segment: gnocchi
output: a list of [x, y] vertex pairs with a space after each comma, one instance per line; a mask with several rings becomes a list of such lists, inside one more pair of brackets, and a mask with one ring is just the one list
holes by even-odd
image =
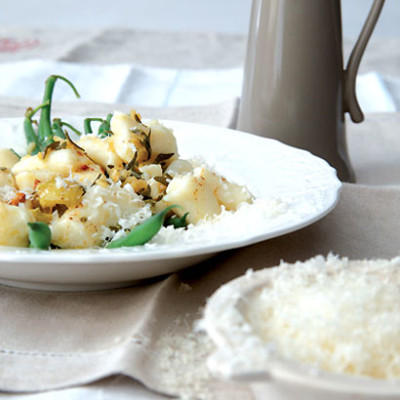
[[74, 142], [67, 133], [64, 137], [54, 137], [54, 141], [43, 150], [20, 158], [9, 149], [0, 149], [0, 191], [9, 193], [0, 197], [0, 216], [3, 220], [0, 230], [0, 245], [24, 247], [29, 245], [27, 223], [32, 222], [43, 222], [51, 228], [51, 247], [64, 249], [75, 248], [103, 247], [108, 243], [126, 233], [161, 210], [172, 205], [178, 206], [170, 212], [179, 217], [187, 213], [187, 223], [194, 224], [205, 218], [211, 218], [225, 210], [235, 211], [242, 202], [252, 202], [252, 196], [244, 187], [231, 183], [206, 166], [180, 158], [176, 139], [172, 131], [156, 120], [144, 124], [139, 114], [132, 110], [129, 114], [115, 112], [111, 119], [109, 132], [105, 135], [91, 133], [81, 136]]

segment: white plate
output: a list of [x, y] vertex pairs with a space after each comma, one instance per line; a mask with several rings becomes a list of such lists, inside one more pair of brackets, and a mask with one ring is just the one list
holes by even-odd
[[[23, 287], [53, 290], [95, 290], [123, 286], [135, 281], [170, 273], [204, 260], [221, 251], [241, 247], [268, 239], [299, 229], [316, 221], [331, 211], [336, 204], [341, 186], [334, 169], [325, 162], [305, 151], [293, 148], [276, 141], [237, 131], [197, 124], [172, 121], [162, 121], [165, 125], [173, 129], [178, 142], [179, 154], [184, 158], [200, 156], [228, 179], [247, 186], [254, 195], [268, 203], [269, 199], [279, 199], [281, 212], [275, 215], [261, 214], [255, 217], [248, 213], [250, 220], [244, 214], [238, 224], [217, 234], [216, 228], [208, 240], [203, 237], [199, 240], [194, 239], [185, 244], [143, 246], [127, 249], [106, 249], [39, 251], [28, 249], [2, 248], [0, 252], [0, 282]], [[12, 147], [17, 151], [23, 152], [26, 146], [22, 130], [22, 119], [0, 119], [0, 138], [2, 147]], [[81, 124], [82, 119], [72, 117], [64, 119], [75, 124]]]

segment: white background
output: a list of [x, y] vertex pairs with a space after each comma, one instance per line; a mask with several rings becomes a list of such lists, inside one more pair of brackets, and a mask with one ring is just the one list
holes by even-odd
[[[5, 26], [34, 27], [55, 27], [67, 29], [71, 29], [115, 27], [155, 31], [183, 31], [200, 32], [247, 33], [252, 0], [97, 0], [0, 0], [0, 25]], [[344, 36], [353, 37], [358, 34], [365, 19], [373, 0], [342, 0]], [[400, 36], [400, 0], [386, 0], [383, 12], [374, 35], [379, 36]]]

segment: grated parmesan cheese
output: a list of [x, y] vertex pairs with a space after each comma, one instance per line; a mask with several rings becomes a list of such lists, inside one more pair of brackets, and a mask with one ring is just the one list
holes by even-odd
[[255, 334], [280, 357], [302, 362], [325, 371], [384, 379], [400, 378], [400, 258], [389, 261], [351, 261], [330, 256], [326, 260], [320, 256], [305, 263], [285, 264], [271, 270], [270, 286], [254, 291], [246, 300], [244, 315]]
[[67, 188], [68, 186], [66, 179], [65, 179], [61, 176], [56, 176], [55, 179], [55, 183], [57, 188]]
[[7, 203], [12, 200], [15, 196], [17, 192], [18, 191], [14, 188], [10, 186], [7, 185], [5, 186], [0, 187], [0, 202]]
[[214, 345], [204, 332], [193, 332], [193, 327], [191, 319], [191, 315], [187, 314], [179, 317], [172, 321], [169, 327], [159, 337], [153, 348], [155, 351], [156, 361], [153, 366], [156, 371], [158, 378], [158, 384], [161, 389], [167, 393], [174, 394], [174, 398], [181, 400], [213, 400], [214, 398], [210, 385], [211, 381], [211, 376], [206, 366], [206, 359], [214, 348]]

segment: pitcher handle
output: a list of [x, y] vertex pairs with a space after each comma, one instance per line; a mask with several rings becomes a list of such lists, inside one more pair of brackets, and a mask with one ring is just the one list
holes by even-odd
[[366, 21], [363, 27], [359, 37], [352, 51], [348, 61], [347, 66], [344, 72], [344, 112], [348, 112], [353, 122], [358, 123], [364, 121], [364, 115], [359, 105], [356, 94], [356, 79], [359, 66], [366, 47], [380, 14], [385, 1], [386, 0], [374, 0]]

